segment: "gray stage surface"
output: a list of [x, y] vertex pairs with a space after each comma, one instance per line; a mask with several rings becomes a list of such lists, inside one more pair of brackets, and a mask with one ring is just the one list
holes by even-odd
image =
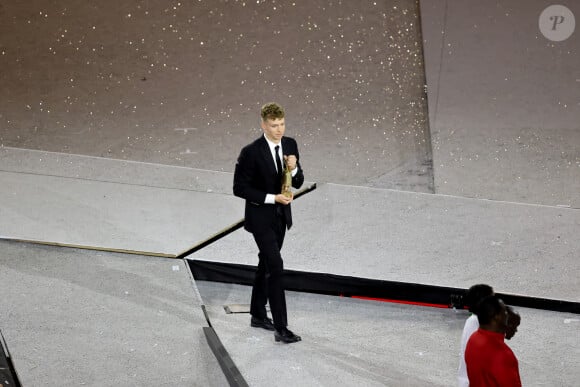
[[[511, 201], [580, 207], [580, 36], [578, 29], [580, 2], [573, 0], [554, 2], [547, 0], [434, 0], [421, 0], [421, 18], [425, 43], [424, 47], [436, 193]], [[539, 27], [540, 16], [545, 9], [555, 4], [566, 6], [575, 17], [576, 31], [566, 40], [554, 41], [545, 37]], [[575, 24], [570, 16], [566, 15], [566, 23]], [[556, 16], [550, 13], [543, 17]]]
[[0, 193], [3, 204], [0, 237], [86, 247], [94, 247], [112, 250], [133, 251], [151, 254], [175, 256], [243, 217], [243, 209], [232, 195], [223, 193], [226, 186], [231, 190], [231, 174], [221, 173], [133, 162], [110, 160], [100, 158], [2, 148], [0, 152], [2, 167], [0, 174], [0, 183], [4, 188]]
[[[291, 327], [305, 339], [297, 345], [277, 346], [269, 334], [248, 328], [248, 315], [223, 315], [223, 304], [248, 302], [248, 288], [204, 283], [200, 299], [183, 261], [170, 258], [242, 219], [244, 203], [231, 195], [232, 173], [240, 147], [259, 135], [259, 105], [275, 98], [287, 108], [288, 134], [299, 141], [306, 178], [319, 184], [317, 189], [295, 201], [296, 226], [288, 233], [283, 252], [286, 268], [457, 287], [486, 281], [502, 292], [579, 301], [580, 167], [579, 141], [578, 34], [561, 43], [546, 42], [536, 29], [539, 12], [550, 3], [542, 0], [501, 2], [421, 1], [421, 18], [416, 0], [331, 2], [324, 0], [291, 3], [218, 1], [175, 3], [107, 0], [86, 6], [74, 1], [33, 0], [0, 5], [0, 55], [0, 238], [46, 241], [49, 247], [0, 240], [0, 325], [24, 385], [226, 385], [226, 381], [203, 336], [202, 302], [206, 304], [220, 338], [251, 385], [453, 385], [463, 312], [289, 293]], [[526, 386], [574, 386], [579, 378], [578, 317], [566, 314], [520, 309], [524, 323], [512, 342]], [[256, 251], [248, 233], [239, 230], [196, 253], [191, 259], [256, 264]], [[61, 248], [59, 244], [132, 252], [136, 254]], [[265, 380], [264, 367], [284, 370]], [[563, 1], [578, 16], [578, 3]]]
[[[574, 301], [580, 300], [580, 263], [578, 259], [578, 231], [580, 227], [580, 211], [575, 209], [492, 201], [360, 187], [325, 184], [296, 201], [293, 206], [294, 227], [287, 234], [282, 252], [286, 269], [443, 286], [466, 288], [477, 282], [492, 283], [497, 291], [525, 295]], [[257, 251], [252, 236], [240, 230], [189, 256], [193, 259], [256, 265]]]
[[[322, 184], [315, 190], [298, 199], [294, 205], [295, 228], [288, 232], [283, 252], [287, 269], [452, 287], [468, 287], [475, 282], [493, 283], [500, 292], [576, 301], [580, 299], [580, 263], [577, 259], [577, 232], [580, 226], [580, 211], [576, 209], [472, 199], [448, 196], [329, 184]], [[42, 152], [4, 149], [0, 154], [12, 162], [9, 172], [0, 172], [0, 180], [6, 188], [0, 193], [3, 205], [0, 236], [12, 239], [36, 240], [54, 243], [175, 256], [239, 221], [243, 215], [243, 201], [224, 192], [231, 186], [231, 175], [195, 170], [122, 161], [94, 159], [96, 165], [103, 162], [109, 168], [96, 179], [92, 178], [63, 176], [46, 176], [47, 166], [56, 165], [62, 156], [71, 170], [81, 171], [93, 158]], [[240, 229], [192, 255], [190, 259], [248, 264], [256, 264], [256, 248], [251, 235]], [[181, 174], [183, 180], [189, 174], [192, 179], [199, 176], [218, 192], [202, 192], [200, 187], [177, 187], [178, 178], [170, 188], [133, 183], [148, 178], [152, 181]], [[122, 181], [128, 175], [127, 183], [113, 182], [113, 176]], [[35, 166], [37, 159], [45, 160]]]
[[[464, 322], [468, 315], [466, 311], [394, 304], [291, 292], [287, 293], [290, 328], [303, 337], [302, 343], [290, 345], [274, 344], [272, 333], [249, 326], [249, 314], [226, 314], [222, 306], [248, 302], [252, 289], [244, 286], [199, 281], [198, 286], [213, 325], [233, 359], [251, 386], [415, 386], [451, 386], [456, 384], [456, 370], [459, 363], [459, 344]], [[577, 333], [580, 326], [578, 315], [519, 308], [523, 320], [519, 331], [509, 344], [518, 358], [523, 386], [575, 386], [580, 375], [577, 365], [580, 358], [580, 337]]]
[[179, 386], [223, 386], [228, 383], [206, 341], [203, 331], [206, 322], [200, 306], [202, 302], [197, 293], [187, 266], [180, 260], [38, 246], [4, 241], [0, 241], [0, 282], [2, 289], [0, 300], [0, 327], [8, 345], [22, 386], [77, 386], [81, 385], [94, 386], [110, 385], [123, 386], [164, 385]]
[[[89, 369], [104, 370], [113, 362], [134, 368], [135, 377], [146, 377], [150, 364], [162, 364], [167, 353], [154, 352], [157, 346], [186, 357], [190, 370], [164, 368], [198, 384], [199, 375], [215, 381], [216, 366], [200, 333], [205, 325], [200, 304], [206, 304], [216, 331], [251, 386], [269, 384], [259, 365], [284, 369], [275, 381], [287, 386], [294, 377], [308, 385], [327, 385], [333, 373], [346, 385], [375, 384], [446, 385], [453, 380], [463, 312], [292, 294], [290, 303], [291, 327], [304, 336], [303, 343], [285, 348], [275, 345], [271, 336], [248, 328], [248, 315], [224, 315], [223, 306], [228, 303], [248, 303], [247, 288], [205, 283], [199, 298], [181, 260], [5, 242], [1, 246], [2, 284], [11, 296], [2, 298], [2, 328], [23, 379], [30, 385], [41, 385], [46, 380], [60, 380], [62, 360], [74, 364], [64, 376], [71, 383], [99, 384], [103, 380]], [[286, 268], [371, 278], [460, 287], [483, 281], [491, 283], [498, 291], [577, 301], [579, 271], [575, 256], [580, 212], [575, 209], [492, 201], [329, 184], [324, 184], [294, 202], [295, 226], [288, 234], [283, 252]], [[244, 208], [242, 200], [225, 193], [201, 192], [196, 188], [147, 186], [112, 181], [131, 175], [127, 181], [163, 181], [164, 176], [197, 175], [197, 170], [131, 162], [98, 159], [34, 151], [6, 150], [15, 162], [0, 176], [12, 178], [11, 188], [27, 199], [24, 207], [3, 190], [3, 212], [10, 207], [10, 216], [0, 217], [1, 234], [7, 238], [16, 231], [32, 237], [57, 214], [69, 230], [83, 230], [81, 244], [111, 248], [113, 240], [127, 241], [126, 248], [135, 249], [157, 229], [170, 230], [171, 214], [190, 210], [192, 217], [178, 217], [189, 226], [204, 221], [205, 226], [188, 229], [188, 239], [197, 243], [231, 225], [231, 218], [212, 217], [211, 206]], [[564, 386], [575, 371], [568, 365], [580, 359], [576, 343], [570, 341], [570, 329], [577, 330], [578, 318], [567, 314], [523, 310], [524, 321], [518, 338], [527, 343], [516, 354], [522, 358], [522, 372], [529, 385], [547, 378], [560, 378]], [[256, 250], [249, 234], [240, 229], [197, 252], [188, 258], [225, 262], [256, 264]], [[90, 195], [96, 186], [107, 195], [117, 195], [115, 201], [88, 202], [96, 215], [113, 213], [120, 208], [139, 208], [141, 218], [107, 222], [103, 215], [90, 219], [90, 227], [76, 199]], [[197, 200], [182, 201], [173, 212], [164, 215], [165, 205], [138, 206], [133, 195], [118, 195], [118, 190], [138, 189], [144, 197], [154, 197], [162, 188], [169, 199], [176, 194], [196, 194]], [[218, 192], [225, 192], [231, 181], [223, 173], [204, 171], [201, 175]], [[566, 358], [553, 357], [553, 375], [541, 370], [544, 363], [534, 355], [546, 346]], [[37, 351], [35, 345], [43, 351], [52, 349], [53, 363], [38, 365], [28, 352]], [[161, 231], [167, 246], [177, 245], [181, 234]], [[58, 172], [39, 169], [42, 164], [57, 165], [65, 160], [67, 167]], [[63, 179], [67, 175], [67, 196], [58, 184], [47, 184], [47, 179]], [[124, 384], [128, 377], [119, 366], [110, 377]], [[58, 228], [42, 231], [54, 242], [61, 242]], [[100, 172], [81, 174], [86, 165], [109, 166]], [[139, 359], [145, 370], [131, 363], [131, 349], [143, 356]], [[138, 219], [158, 219], [156, 229]], [[157, 380], [177, 380], [175, 375], [160, 374]], [[77, 354], [74, 358], [61, 356], [63, 349]], [[102, 346], [83, 346], [98, 340], [106, 340]], [[71, 211], [55, 212], [56, 208], [70, 207]], [[256, 364], [262, 355], [271, 360]], [[33, 213], [37, 222], [28, 222]]]

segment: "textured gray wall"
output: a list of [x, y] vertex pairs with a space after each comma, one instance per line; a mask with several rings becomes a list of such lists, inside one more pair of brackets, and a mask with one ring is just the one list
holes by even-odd
[[240, 149], [259, 135], [259, 106], [274, 99], [286, 106], [288, 135], [296, 137], [301, 146], [303, 166], [309, 180], [432, 192], [430, 137], [427, 125], [423, 64], [417, 2], [413, 0], [335, 2], [324, 0], [294, 2], [212, 1], [169, 3], [162, 1], [104, 1], [87, 3], [71, 1], [36, 0], [4, 3], [0, 9], [1, 54], [0, 59], [0, 143], [9, 146], [144, 161], [232, 172]]
[[[430, 121], [433, 143], [435, 186], [438, 193], [500, 200], [580, 207], [580, 31], [576, 30], [567, 40], [556, 42], [545, 39], [538, 26], [539, 15], [553, 2], [540, 0], [485, 1], [438, 0], [421, 2]], [[580, 18], [580, 2], [569, 0], [558, 3], [568, 7], [576, 17]]]
[[[186, 3], [104, 1], [82, 6], [71, 1], [32, 0], [25, 3], [10, 2], [0, 5], [0, 145], [152, 162], [231, 172], [240, 147], [259, 134], [257, 113], [261, 102], [276, 99], [288, 109], [288, 133], [301, 143], [304, 168], [310, 180], [429, 192], [484, 198], [580, 207], [580, 66], [578, 31], [563, 42], [550, 42], [538, 30], [538, 17], [549, 1], [533, 0], [487, 1], [434, 0], [421, 2], [431, 133], [427, 124], [423, 68], [416, 2], [412, 0], [347, 2], [335, 3], [324, 0], [292, 4], [223, 1]], [[580, 3], [569, 0], [561, 2], [580, 16]]]

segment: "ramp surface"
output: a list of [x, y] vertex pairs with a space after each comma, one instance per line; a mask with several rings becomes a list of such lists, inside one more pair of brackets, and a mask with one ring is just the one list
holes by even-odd
[[[238, 199], [229, 194], [223, 194], [225, 183], [231, 190], [231, 179], [225, 179], [223, 174], [213, 172], [213, 179], [208, 171], [199, 171], [186, 168], [171, 168], [137, 163], [31, 151], [3, 150], [4, 160], [8, 160], [0, 174], [0, 199], [3, 203], [0, 209], [0, 236], [4, 238], [30, 240], [59, 244], [141, 252], [174, 256], [243, 218], [243, 209]], [[177, 176], [167, 188], [150, 184], [164, 184], [169, 176]], [[199, 179], [207, 183], [203, 192], [197, 190], [200, 184]], [[52, 167], [62, 172], [51, 172]], [[63, 163], [69, 168], [59, 168]], [[124, 181], [125, 176], [131, 176]]]
[[194, 292], [190, 275], [183, 261], [177, 260], [70, 249], [62, 249], [0, 241], [0, 279], [3, 289], [0, 299], [0, 323], [20, 379], [24, 386], [36, 386], [57, 385], [61, 386], [98, 385], [137, 386], [150, 385], [193, 386], [224, 386], [226, 381], [204, 337], [203, 328], [207, 324], [201, 308], [201, 301]]

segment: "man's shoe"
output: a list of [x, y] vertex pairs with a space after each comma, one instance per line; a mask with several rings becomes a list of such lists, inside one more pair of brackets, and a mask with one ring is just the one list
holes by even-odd
[[265, 317], [262, 319], [251, 316], [251, 327], [262, 328], [270, 331], [274, 331], [275, 329], [272, 320], [267, 317]]
[[281, 341], [285, 343], [294, 343], [300, 341], [301, 341], [301, 337], [297, 335], [296, 335], [291, 331], [286, 328], [284, 328], [280, 330], [275, 330], [274, 336], [275, 338], [276, 343], [277, 342]]

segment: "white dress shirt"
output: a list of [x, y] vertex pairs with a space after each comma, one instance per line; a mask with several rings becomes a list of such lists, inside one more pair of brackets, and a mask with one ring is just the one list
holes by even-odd
[[477, 317], [474, 313], [466, 320], [462, 334], [461, 343], [460, 361], [458, 371], [458, 387], [469, 387], [469, 381], [467, 373], [465, 358], [465, 351], [467, 343], [472, 334], [479, 329], [479, 322]]

